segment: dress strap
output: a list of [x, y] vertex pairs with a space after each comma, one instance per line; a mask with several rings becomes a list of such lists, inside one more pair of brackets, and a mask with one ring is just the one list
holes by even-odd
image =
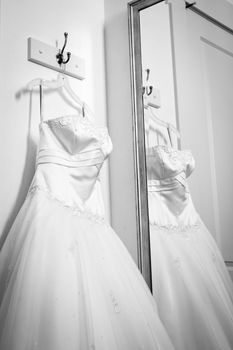
[[39, 87], [40, 97], [40, 120], [43, 121], [44, 117], [43, 119], [44, 115], [44, 99], [43, 84], [43, 80], [41, 79]]
[[170, 143], [170, 146], [173, 147], [173, 145], [171, 135], [170, 124], [168, 124], [167, 129], [169, 139]]
[[82, 107], [82, 115], [84, 119], [86, 116], [85, 106], [85, 102], [83, 102]]
[[84, 101], [82, 104], [82, 113], [83, 117], [87, 119], [92, 123], [94, 124], [95, 122], [94, 114], [93, 113], [89, 107]]

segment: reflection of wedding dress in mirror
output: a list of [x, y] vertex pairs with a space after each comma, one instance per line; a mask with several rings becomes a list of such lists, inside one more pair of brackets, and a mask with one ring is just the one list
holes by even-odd
[[159, 145], [147, 148], [148, 194], [149, 210], [152, 272], [153, 293], [158, 303], [159, 314], [177, 350], [233, 350], [233, 287], [232, 283], [217, 245], [200, 218], [194, 207], [187, 183], [187, 178], [194, 169], [194, 160], [190, 151], [186, 150], [182, 151], [173, 148], [169, 145]]
[[40, 120], [40, 141], [38, 150], [36, 171], [26, 199], [0, 252], [0, 350], [7, 350], [170, 350], [174, 350], [163, 326], [158, 317], [156, 303], [138, 269], [123, 244], [104, 218], [103, 204], [98, 177], [99, 172], [105, 160], [111, 152], [112, 146], [107, 128], [94, 125], [85, 114], [85, 119], [80, 111], [79, 115], [60, 117], [50, 120]]

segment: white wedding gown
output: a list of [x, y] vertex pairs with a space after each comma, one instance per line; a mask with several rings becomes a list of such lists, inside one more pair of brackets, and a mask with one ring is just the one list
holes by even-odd
[[0, 350], [174, 350], [167, 334], [158, 316], [156, 303], [136, 266], [122, 242], [103, 217], [103, 207], [98, 176], [102, 164], [111, 151], [112, 145], [106, 128], [96, 126], [81, 116], [60, 117], [53, 120], [42, 121], [40, 125], [40, 142], [38, 151], [36, 171], [26, 199], [1, 250], [0, 257]]
[[160, 317], [177, 350], [228, 350], [233, 349], [233, 286], [219, 250], [214, 240], [201, 220], [194, 207], [189, 191], [186, 179], [194, 169], [194, 160], [190, 151], [180, 151], [167, 146], [158, 145], [154, 147], [150, 147], [147, 152], [148, 192], [149, 208], [153, 290], [157, 303]]

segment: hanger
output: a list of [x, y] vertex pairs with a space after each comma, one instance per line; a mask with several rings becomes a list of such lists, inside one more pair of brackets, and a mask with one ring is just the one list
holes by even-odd
[[34, 87], [42, 85], [43, 87], [47, 87], [51, 89], [55, 89], [64, 88], [67, 93], [82, 107], [84, 103], [74, 92], [71, 88], [69, 82], [67, 78], [63, 73], [59, 73], [56, 80], [45, 80], [41, 78], [37, 78], [29, 82], [26, 87], [28, 91], [29, 90], [32, 90]]
[[86, 103], [79, 98], [77, 94], [73, 91], [69, 83], [69, 81], [67, 77], [64, 73], [58, 73], [57, 78], [56, 80], [45, 80], [41, 78], [38, 78], [34, 79], [27, 84], [26, 87], [27, 90], [31, 90], [35, 87], [37, 86], [42, 87], [46, 87], [53, 90], [60, 89], [64, 89], [73, 100], [81, 107], [83, 114], [83, 116], [86, 116], [85, 110], [87, 113], [89, 119], [89, 116], [92, 121], [95, 119], [93, 118], [94, 114], [93, 113]]
[[168, 135], [171, 143], [172, 145], [172, 142], [170, 132], [171, 131], [175, 134], [178, 139], [180, 139], [181, 138], [180, 133], [172, 124], [164, 121], [158, 118], [153, 112], [152, 107], [148, 106], [144, 107], [151, 112], [150, 113], [149, 117], [158, 124], [166, 128], [168, 132]]

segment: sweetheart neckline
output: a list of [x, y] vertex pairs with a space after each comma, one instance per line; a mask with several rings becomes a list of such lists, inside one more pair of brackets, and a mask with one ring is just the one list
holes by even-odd
[[[77, 119], [75, 120], [77, 120], [82, 124], [90, 126], [94, 128], [106, 130], [108, 133], [108, 129], [107, 126], [99, 125], [95, 124], [88, 120], [88, 118], [82, 116], [81, 112], [80, 114], [72, 114], [64, 115], [54, 118], [42, 120], [39, 124], [39, 126], [40, 126], [52, 123], [58, 123], [63, 120]], [[62, 126], [62, 123], [61, 124]]]
[[191, 153], [191, 150], [187, 149], [182, 150], [176, 149], [173, 147], [166, 145], [154, 145], [156, 146], [151, 146], [146, 148], [146, 154], [148, 150], [149, 151], [156, 149], [154, 150], [161, 149], [172, 152], [180, 152], [184, 153], [182, 152], [187, 152]]

